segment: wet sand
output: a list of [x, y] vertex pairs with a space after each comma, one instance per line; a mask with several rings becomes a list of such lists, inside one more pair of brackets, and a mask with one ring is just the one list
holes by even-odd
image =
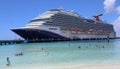
[[14, 68], [13, 66], [8, 68], [11, 69], [120, 69], [120, 63], [111, 63], [109, 64], [88, 64], [84, 65], [86, 64], [82, 65], [77, 65], [63, 66], [53, 66], [47, 67], [49, 66], [43, 67], [33, 67], [29, 66], [21, 67], [16, 67]]
[[[55, 69], [120, 69], [120, 62], [119, 64], [117, 63], [118, 64], [114, 63], [112, 64], [94, 64], [86, 65], [74, 66], [68, 66], [57, 68], [52, 68]], [[52, 69], [51, 67], [50, 69]]]

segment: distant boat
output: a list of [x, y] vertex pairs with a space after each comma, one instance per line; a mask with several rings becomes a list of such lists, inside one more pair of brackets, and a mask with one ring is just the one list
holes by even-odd
[[23, 27], [20, 28], [10, 29], [22, 37], [26, 40], [31, 41], [48, 40], [66, 40], [83, 39], [102, 39], [106, 38], [105, 39], [109, 36], [109, 38], [115, 38], [116, 36], [116, 34], [113, 28], [113, 25], [111, 24], [106, 23], [106, 22], [99, 19], [99, 16], [101, 16], [104, 14], [100, 14], [92, 17], [94, 17], [94, 19], [90, 19], [83, 17], [82, 17], [78, 14], [70, 11], [66, 11], [62, 9], [53, 9], [49, 10], [40, 15], [35, 18], [31, 20], [30, 21], [28, 24]]

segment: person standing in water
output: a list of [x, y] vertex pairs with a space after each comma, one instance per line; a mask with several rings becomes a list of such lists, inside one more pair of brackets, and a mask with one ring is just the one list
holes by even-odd
[[110, 39], [109, 38], [109, 34], [107, 37], [107, 40], [108, 44]]
[[6, 60], [7, 62], [7, 64], [5, 65], [9, 66], [10, 64], [10, 60], [8, 56]]

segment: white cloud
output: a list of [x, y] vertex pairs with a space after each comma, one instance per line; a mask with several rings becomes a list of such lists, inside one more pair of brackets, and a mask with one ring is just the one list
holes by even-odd
[[[120, 37], [120, 6], [115, 7], [115, 4], [116, 0], [104, 0], [104, 9], [106, 13], [110, 13], [114, 11], [117, 11], [115, 13], [118, 13], [119, 17], [118, 15], [118, 18], [114, 21], [112, 23], [114, 26], [115, 32], [116, 30], [116, 35]], [[116, 14], [116, 15], [117, 15], [118, 14]]]
[[117, 36], [120, 36], [120, 16], [112, 23], [114, 26], [114, 28], [117, 34]]
[[119, 24], [120, 26], [120, 16], [113, 22], [117, 25]]
[[106, 12], [107, 13], [108, 13], [112, 12], [115, 8], [115, 1], [117, 0], [105, 0], [104, 3], [104, 8]]
[[119, 14], [120, 14], [120, 7], [119, 5], [116, 9]]

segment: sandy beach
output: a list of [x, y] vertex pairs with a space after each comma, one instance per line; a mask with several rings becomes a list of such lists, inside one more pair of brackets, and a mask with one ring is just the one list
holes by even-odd
[[88, 65], [90, 64], [86, 65], [74, 66], [68, 66], [57, 68], [49, 68], [52, 69], [120, 69], [120, 64], [116, 63], [118, 64], [113, 64], [115, 63], [111, 64], [92, 64]]
[[19, 69], [120, 69], [120, 63], [111, 63], [109, 64], [92, 64], [82, 65], [78, 65], [72, 66], [74, 65], [68, 66], [54, 66], [46, 67], [48, 66], [44, 67], [36, 67], [28, 66], [20, 67], [16, 67], [14, 68], [13, 66], [7, 68], [10, 69], [17, 69], [15, 68]]

